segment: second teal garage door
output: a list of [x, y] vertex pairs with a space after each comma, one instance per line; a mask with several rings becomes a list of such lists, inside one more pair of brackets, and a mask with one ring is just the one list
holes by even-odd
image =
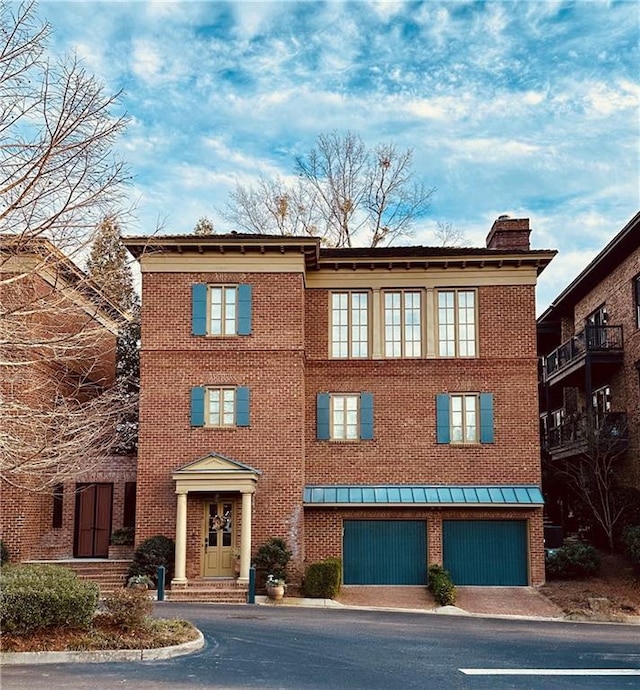
[[509, 586], [528, 585], [528, 570], [527, 523], [523, 520], [444, 520], [443, 525], [443, 558], [444, 568], [449, 571], [454, 583], [458, 585], [478, 585]]
[[426, 583], [426, 523], [422, 521], [346, 520], [344, 524], [343, 549], [343, 576], [344, 584], [373, 585], [383, 584], [398, 585], [417, 585]]

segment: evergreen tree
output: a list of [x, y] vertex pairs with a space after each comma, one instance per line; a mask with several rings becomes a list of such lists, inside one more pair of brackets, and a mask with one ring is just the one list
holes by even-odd
[[133, 287], [133, 279], [126, 249], [122, 243], [118, 221], [114, 216], [107, 216], [100, 223], [86, 263], [86, 269], [89, 276], [109, 299], [122, 311], [126, 313], [132, 309], [137, 301], [137, 297]]
[[133, 286], [133, 278], [126, 249], [122, 243], [118, 221], [114, 216], [107, 216], [100, 222], [87, 264], [87, 271], [89, 276], [105, 295], [121, 310], [131, 316], [130, 320], [118, 335], [116, 351], [116, 380], [115, 385], [121, 399], [123, 412], [117, 424], [117, 438], [114, 449], [117, 454], [135, 453], [137, 449], [139, 381], [140, 313], [140, 302]]

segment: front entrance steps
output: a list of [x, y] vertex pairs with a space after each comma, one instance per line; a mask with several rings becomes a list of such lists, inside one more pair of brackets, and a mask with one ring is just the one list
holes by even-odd
[[84, 559], [60, 559], [58, 560], [31, 560], [27, 563], [36, 564], [47, 564], [65, 567], [74, 571], [80, 580], [81, 579], [99, 584], [101, 597], [125, 586], [127, 573], [131, 564], [130, 560]]
[[247, 602], [248, 585], [237, 581], [233, 578], [196, 578], [182, 584], [172, 583], [171, 589], [166, 591], [165, 596], [166, 600], [173, 602], [202, 602], [243, 604]]

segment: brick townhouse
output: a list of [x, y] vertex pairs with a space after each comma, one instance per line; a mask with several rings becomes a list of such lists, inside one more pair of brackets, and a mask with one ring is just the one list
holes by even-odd
[[[537, 321], [539, 355], [542, 359], [542, 382], [540, 400], [541, 426], [543, 447], [549, 467], [563, 460], [579, 458], [583, 453], [592, 453], [595, 439], [607, 449], [621, 453], [615, 468], [620, 484], [640, 489], [640, 213], [637, 213], [579, 275], [561, 292]], [[571, 498], [557, 481], [545, 491], [554, 497], [548, 507], [551, 519], [571, 530], [580, 526], [569, 519]]]
[[241, 584], [247, 583], [252, 553], [270, 536], [284, 537], [292, 551], [291, 579], [299, 582], [306, 565], [329, 556], [342, 557], [345, 584], [424, 584], [429, 563], [443, 563], [458, 584], [513, 585], [541, 584], [544, 579], [535, 313], [535, 280], [556, 252], [529, 249], [529, 220], [500, 217], [493, 225], [484, 248], [323, 248], [316, 238], [231, 234], [124, 238], [142, 269], [142, 335], [140, 426], [137, 477], [136, 543], [159, 532], [176, 539], [175, 589], [186, 588], [208, 578], [230, 578], [239, 553]]
[[[63, 412], [57, 419], [52, 410], [69, 409], [86, 402], [114, 382], [116, 335], [126, 319], [66, 256], [44, 239], [23, 239], [18, 236], [3, 235], [0, 239], [0, 269], [3, 348], [0, 378], [3, 477], [1, 485], [0, 536], [7, 547], [12, 561], [88, 558], [108, 558], [110, 533], [128, 522], [133, 526], [135, 507], [135, 458], [122, 456], [97, 459], [79, 449], [73, 450], [75, 477], [71, 472], [57, 473], [55, 454], [65, 443], [52, 444], [50, 439], [68, 420]], [[39, 417], [32, 413], [23, 418], [23, 404], [27, 410], [39, 410], [47, 430], [38, 429]], [[63, 347], [67, 334], [72, 349], [62, 357], [55, 358], [54, 353]], [[10, 456], [10, 449], [24, 450], [24, 455]], [[20, 471], [25, 462], [32, 465], [30, 473]], [[40, 469], [34, 468], [33, 460], [40, 458]], [[38, 346], [48, 342], [57, 342], [63, 345]], [[73, 433], [66, 439], [73, 446]]]

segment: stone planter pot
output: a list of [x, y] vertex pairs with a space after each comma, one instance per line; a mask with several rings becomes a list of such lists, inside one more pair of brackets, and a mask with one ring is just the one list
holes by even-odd
[[275, 601], [279, 601], [283, 599], [284, 595], [285, 589], [284, 585], [267, 585], [267, 594], [268, 598]]

